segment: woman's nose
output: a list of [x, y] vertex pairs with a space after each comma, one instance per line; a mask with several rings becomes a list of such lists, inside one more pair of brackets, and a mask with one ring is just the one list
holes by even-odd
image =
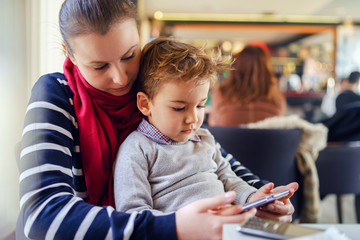
[[112, 77], [113, 82], [123, 86], [128, 84], [128, 78], [125, 69], [124, 69], [120, 66], [114, 66], [113, 69], [111, 79]]

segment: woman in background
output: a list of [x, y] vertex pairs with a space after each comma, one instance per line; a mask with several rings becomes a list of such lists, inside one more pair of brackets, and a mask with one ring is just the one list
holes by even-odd
[[248, 45], [241, 52], [234, 56], [233, 70], [231, 70], [227, 78], [212, 89], [211, 96], [211, 111], [209, 115], [208, 124], [212, 126], [237, 126], [262, 120], [269, 117], [286, 115], [286, 101], [284, 96], [277, 85], [277, 80], [274, 76], [270, 60], [270, 55], [260, 47]]

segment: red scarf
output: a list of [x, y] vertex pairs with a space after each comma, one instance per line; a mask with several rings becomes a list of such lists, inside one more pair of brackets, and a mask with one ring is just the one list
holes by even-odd
[[131, 90], [128, 94], [121, 96], [115, 96], [96, 89], [89, 84], [81, 74], [77, 66], [73, 64], [68, 57], [64, 64], [64, 73], [70, 88], [74, 94], [74, 103], [75, 113], [77, 118], [80, 136], [80, 146], [82, 162], [87, 189], [89, 196], [86, 202], [100, 206], [115, 206], [113, 187], [113, 165], [117, 151], [120, 145], [131, 132], [136, 129], [141, 119], [141, 115], [137, 108], [136, 103], [135, 92]]

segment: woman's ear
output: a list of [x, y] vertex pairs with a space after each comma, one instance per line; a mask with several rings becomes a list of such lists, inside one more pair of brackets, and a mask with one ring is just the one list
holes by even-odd
[[137, 105], [138, 109], [142, 112], [143, 115], [148, 116], [151, 114], [150, 105], [150, 101], [151, 101], [146, 93], [142, 92], [138, 92], [137, 95]]
[[76, 65], [76, 62], [74, 58], [70, 53], [68, 49], [65, 44], [66, 43], [62, 43], [62, 46], [66, 57], [69, 57], [73, 64]]

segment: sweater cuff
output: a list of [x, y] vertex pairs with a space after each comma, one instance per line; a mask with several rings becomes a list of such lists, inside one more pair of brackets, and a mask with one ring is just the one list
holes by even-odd
[[246, 203], [248, 203], [249, 199], [257, 192], [255, 191], [256, 192], [252, 192], [247, 198], [245, 202]]
[[152, 239], [163, 240], [161, 239], [167, 240], [172, 239], [176, 240], [177, 238], [176, 230], [175, 217], [175, 213], [170, 213], [172, 214], [158, 216], [154, 216], [154, 218], [151, 225], [149, 226], [148, 230], [149, 236], [148, 234], [148, 239]]

